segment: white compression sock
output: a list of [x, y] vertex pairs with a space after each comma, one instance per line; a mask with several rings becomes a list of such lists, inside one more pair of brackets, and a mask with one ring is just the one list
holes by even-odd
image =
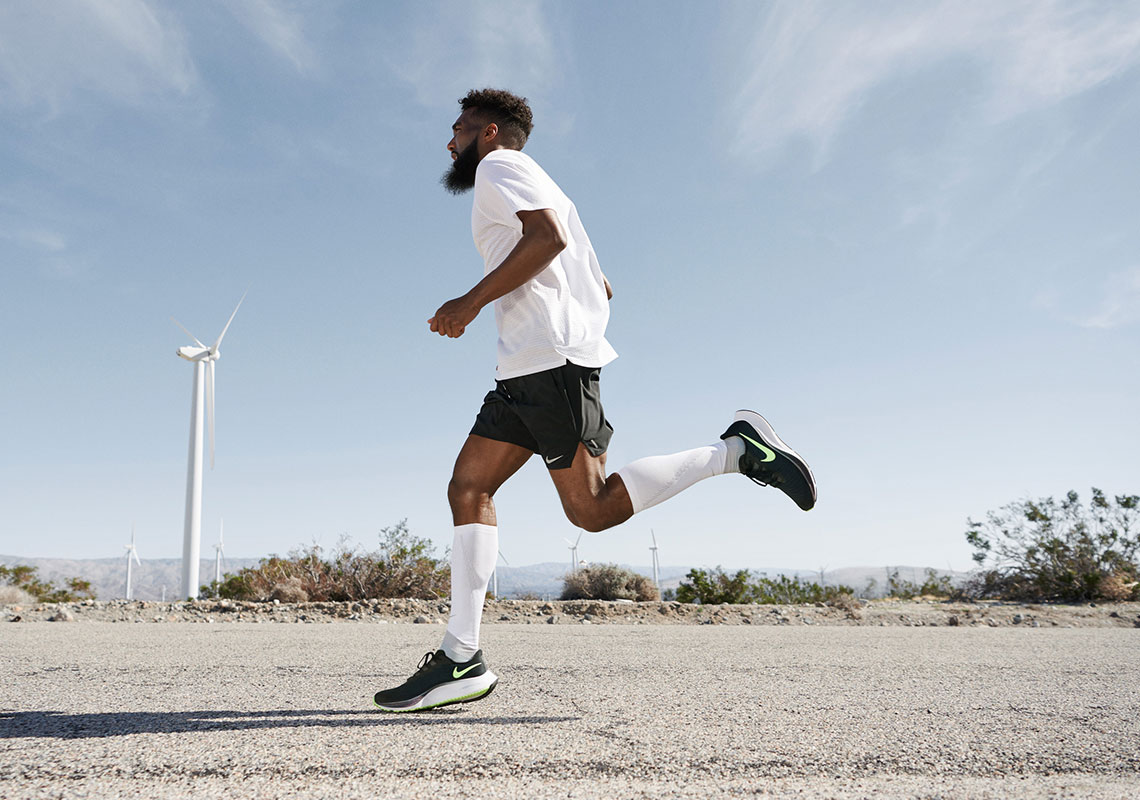
[[739, 456], [744, 453], [744, 443], [737, 437], [733, 436], [712, 445], [669, 455], [647, 457], [634, 461], [617, 471], [629, 494], [635, 514], [674, 496], [701, 480], [716, 475], [738, 471]]
[[458, 663], [469, 661], [479, 648], [479, 631], [486, 590], [498, 558], [497, 527], [480, 524], [456, 525], [451, 556], [451, 604], [449, 620], [442, 647], [448, 658]]

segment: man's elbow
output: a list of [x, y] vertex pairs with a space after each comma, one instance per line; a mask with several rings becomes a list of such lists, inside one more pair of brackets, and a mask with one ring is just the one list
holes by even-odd
[[547, 227], [545, 241], [546, 245], [551, 251], [553, 256], [556, 256], [568, 247], [568, 239], [564, 230], [560, 223], [556, 221]]

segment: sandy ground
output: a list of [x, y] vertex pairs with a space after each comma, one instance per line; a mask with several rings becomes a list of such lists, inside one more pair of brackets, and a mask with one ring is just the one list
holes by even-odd
[[[884, 626], [927, 627], [951, 626], [1028, 627], [1140, 627], [1140, 603], [1066, 605], [995, 602], [946, 602], [938, 599], [858, 601], [852, 599], [838, 605], [701, 605], [666, 602], [545, 601], [503, 600], [487, 602], [483, 616], [485, 622], [532, 624], [767, 625]], [[263, 623], [443, 623], [450, 613], [447, 601], [386, 599], [355, 602], [265, 603], [202, 600], [191, 602], [136, 602], [118, 601], [0, 606], [0, 621], [22, 623], [43, 621], [156, 623], [187, 622], [210, 624], [240, 622]]]
[[501, 686], [481, 702], [418, 715], [383, 715], [369, 706], [371, 692], [403, 681], [423, 652], [436, 646], [443, 629], [435, 625], [65, 624], [37, 622], [0, 626], [0, 793], [4, 798], [139, 797], [648, 798], [652, 797], [943, 798], [1071, 797], [1134, 798], [1140, 793], [1140, 630], [1119, 628], [569, 625], [486, 624], [483, 643]]

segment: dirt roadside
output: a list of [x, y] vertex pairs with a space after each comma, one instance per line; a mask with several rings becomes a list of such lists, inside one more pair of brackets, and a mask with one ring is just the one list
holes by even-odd
[[[1140, 629], [1140, 603], [1066, 605], [989, 602], [968, 603], [921, 599], [917, 600], [854, 601], [843, 607], [816, 605], [700, 605], [665, 602], [500, 600], [487, 602], [483, 618], [485, 623], [524, 624], [778, 625], [943, 627], [969, 626], [1047, 628], [1056, 627], [1112, 627]], [[0, 606], [0, 622], [86, 622], [158, 623], [163, 622], [222, 624], [229, 622], [280, 623], [443, 624], [450, 610], [447, 601], [385, 599], [356, 602], [254, 603], [204, 599], [190, 602], [86, 601], [73, 603]]]

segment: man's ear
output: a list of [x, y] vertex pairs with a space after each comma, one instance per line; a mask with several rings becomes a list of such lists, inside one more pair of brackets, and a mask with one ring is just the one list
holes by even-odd
[[491, 142], [495, 140], [499, 131], [498, 127], [496, 123], [489, 123], [483, 130], [483, 137], [484, 141]]

